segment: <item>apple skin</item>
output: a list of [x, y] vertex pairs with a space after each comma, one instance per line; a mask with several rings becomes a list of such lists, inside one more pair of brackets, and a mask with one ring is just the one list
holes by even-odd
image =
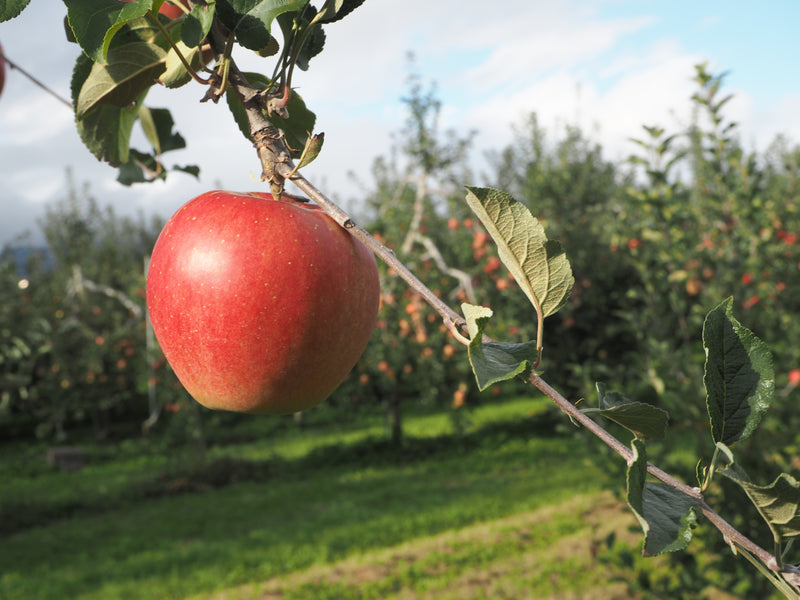
[[[180, 17], [186, 14], [179, 7], [173, 4], [169, 4], [165, 2], [159, 9], [159, 13], [171, 19], [175, 19]], [[181, 2], [185, 7], [187, 3], [182, 0]], [[129, 2], [133, 0], [124, 0], [122, 1]]]
[[188, 202], [169, 219], [154, 246], [147, 278], [147, 304], [155, 335], [167, 359], [181, 383], [199, 403], [209, 408], [249, 413], [282, 414], [304, 410], [322, 402], [341, 383], [363, 353], [376, 322], [380, 292], [377, 265], [371, 252], [316, 206], [285, 195], [276, 201], [271, 194], [209, 191]]
[[[177, 6], [170, 4], [164, 3], [160, 8], [159, 13], [162, 14], [171, 19], [175, 19], [180, 17], [186, 14]], [[186, 5], [184, 1], [182, 4]]]

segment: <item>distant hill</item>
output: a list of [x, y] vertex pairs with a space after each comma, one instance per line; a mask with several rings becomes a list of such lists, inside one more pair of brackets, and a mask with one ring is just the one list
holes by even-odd
[[3, 262], [11, 262], [15, 264], [16, 270], [20, 277], [28, 277], [31, 264], [37, 264], [42, 266], [46, 270], [50, 270], [54, 267], [55, 263], [54, 257], [46, 246], [6, 246], [0, 254], [0, 260]]

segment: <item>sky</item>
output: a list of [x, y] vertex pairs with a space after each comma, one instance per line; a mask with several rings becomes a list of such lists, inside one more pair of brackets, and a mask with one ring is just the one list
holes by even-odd
[[[724, 114], [738, 122], [744, 147], [763, 150], [779, 134], [800, 144], [800, 36], [796, 35], [800, 6], [798, 0], [772, 0], [757, 4], [740, 0], [507, 0], [501, 3], [466, 0], [369, 0], [344, 20], [326, 27], [326, 50], [312, 61], [309, 71], [296, 73], [293, 83], [317, 116], [317, 132], [326, 132], [323, 153], [303, 174], [347, 209], [370, 182], [369, 169], [375, 157], [388, 154], [406, 116], [401, 99], [407, 92], [408, 52], [415, 53], [415, 70], [424, 85], [433, 85], [442, 104], [441, 130], [474, 131], [471, 161], [479, 173], [485, 149], [499, 150], [514, 141], [514, 131], [533, 111], [552, 138], [569, 125], [576, 125], [603, 147], [609, 160], [621, 160], [635, 150], [628, 138], [640, 136], [642, 124], [663, 126], [673, 131], [685, 128], [691, 121], [689, 98], [694, 90], [694, 65], [705, 61], [712, 73], [726, 72], [725, 89], [734, 95]], [[27, 230], [37, 242], [37, 222], [47, 206], [66, 198], [67, 171], [102, 204], [111, 204], [118, 214], [171, 215], [180, 205], [208, 189], [264, 190], [256, 154], [238, 130], [224, 104], [198, 103], [206, 89], [193, 83], [176, 90], [155, 89], [148, 95], [148, 106], [170, 108], [188, 149], [165, 155], [167, 164], [198, 164], [202, 170], [199, 181], [183, 173], [170, 173], [167, 181], [126, 187], [116, 182], [117, 170], [97, 161], [80, 142], [70, 110], [11, 69], [0, 102], [0, 245], [10, 243]], [[0, 41], [7, 56], [66, 98], [70, 79], [79, 48], [65, 40], [63, 3], [57, 0], [34, 0], [20, 17], [0, 25]], [[234, 56], [242, 69], [271, 72], [272, 64], [244, 50]], [[135, 133], [133, 147], [146, 147], [141, 134]]]

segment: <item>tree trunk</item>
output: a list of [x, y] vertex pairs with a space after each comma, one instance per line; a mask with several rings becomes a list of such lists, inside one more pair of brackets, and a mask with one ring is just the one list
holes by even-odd
[[403, 439], [401, 402], [396, 385], [390, 393], [386, 400], [387, 419], [392, 443], [397, 446], [401, 446]]

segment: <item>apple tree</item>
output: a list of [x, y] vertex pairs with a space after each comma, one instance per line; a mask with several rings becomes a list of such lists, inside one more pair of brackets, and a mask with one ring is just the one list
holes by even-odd
[[63, 437], [70, 427], [91, 424], [98, 439], [108, 436], [115, 421], [141, 415], [141, 404], [133, 401], [146, 393], [153, 358], [145, 347], [144, 257], [149, 253], [162, 225], [159, 219], [151, 223], [117, 215], [111, 207], [102, 209], [86, 188], [79, 190], [68, 176], [67, 197], [47, 208], [38, 225], [47, 245], [4, 262], [9, 282], [3, 289], [11, 295], [3, 301], [4, 412], [16, 419], [35, 418], [37, 435]]
[[[504, 342], [494, 339], [494, 309], [465, 300], [457, 312], [431, 281], [429, 286], [399, 256], [358, 224], [302, 175], [302, 167], [321, 154], [324, 136], [313, 133], [315, 117], [292, 87], [297, 69], [309, 68], [337, 21], [356, 13], [363, 0], [326, 0], [315, 6], [306, 0], [232, 0], [169, 2], [183, 12], [176, 19], [162, 13], [163, 0], [65, 0], [68, 35], [82, 50], [74, 69], [71, 89], [78, 133], [93, 155], [119, 169], [122, 183], [144, 182], [164, 177], [170, 169], [194, 171], [192, 166], [168, 167], [162, 155], [185, 144], [167, 110], [147, 106], [147, 92], [153, 86], [198, 85], [198, 100], [226, 104], [242, 133], [253, 146], [271, 196], [268, 202], [280, 202], [287, 179], [324, 210], [329, 220], [375, 254], [413, 292], [408, 301], [428, 303], [454, 341], [465, 346], [478, 389], [485, 390], [507, 381], [522, 380], [546, 395], [560, 409], [621, 456], [627, 464], [627, 499], [645, 534], [645, 554], [679, 551], [688, 546], [694, 525], [701, 516], [718, 529], [730, 547], [747, 558], [788, 597], [800, 597], [800, 571], [786, 561], [785, 544], [800, 534], [800, 483], [784, 472], [767, 485], [748, 477], [736, 444], [751, 437], [775, 396], [772, 357], [764, 343], [734, 317], [732, 300], [724, 301], [704, 317], [703, 342], [706, 358], [703, 376], [714, 451], [712, 457], [700, 457], [697, 487], [684, 483], [648, 461], [648, 442], [664, 437], [667, 415], [661, 408], [631, 400], [599, 383], [595, 405], [577, 407], [542, 378], [545, 320], [557, 313], [569, 302], [576, 279], [562, 244], [549, 236], [531, 210], [508, 193], [492, 188], [467, 186], [464, 199], [487, 236], [493, 240], [499, 261], [522, 293], [534, 331], [530, 340]], [[208, 285], [209, 294], [193, 296], [201, 308], [174, 303], [165, 312], [178, 323], [173, 336], [204, 328], [209, 337], [200, 339], [201, 350], [208, 350], [227, 333], [212, 325], [218, 291], [239, 276], [226, 243], [249, 233], [213, 223], [206, 236], [217, 245], [202, 245], [185, 265], [197, 286]], [[720, 476], [737, 484], [763, 517], [775, 545], [768, 551], [732, 526], [707, 504], [705, 494]], [[413, 151], [426, 177], [447, 160], [448, 146], [438, 146], [428, 136], [419, 135]], [[237, 44], [263, 56], [269, 64], [262, 73], [243, 73], [232, 58], [231, 49]], [[407, 250], [424, 245], [423, 210], [412, 206], [412, 220], [420, 220], [408, 229]], [[314, 268], [301, 249], [283, 261], [288, 274], [303, 275]], [[242, 316], [267, 297], [256, 286], [241, 289]], [[0, 21], [12, 18], [27, 6], [27, 0], [10, 0], [0, 5]], [[139, 122], [151, 147], [144, 150], [130, 148], [131, 130]], [[619, 441], [601, 424], [607, 418], [631, 433], [630, 445]], [[235, 322], [241, 330], [249, 327], [273, 333], [263, 320]], [[209, 326], [198, 320], [180, 321], [190, 310], [209, 317]], [[286, 351], [287, 345], [262, 347], [264, 360], [273, 352]], [[238, 199], [229, 196], [221, 200], [233, 216]], [[213, 369], [227, 363], [206, 355], [203, 363]], [[303, 376], [310, 377], [324, 365], [310, 364]], [[326, 272], [330, 279], [345, 277], [347, 270]], [[164, 252], [181, 251], [167, 240]], [[319, 323], [320, 335], [325, 335], [325, 320]], [[265, 303], [265, 312], [278, 304]]]

